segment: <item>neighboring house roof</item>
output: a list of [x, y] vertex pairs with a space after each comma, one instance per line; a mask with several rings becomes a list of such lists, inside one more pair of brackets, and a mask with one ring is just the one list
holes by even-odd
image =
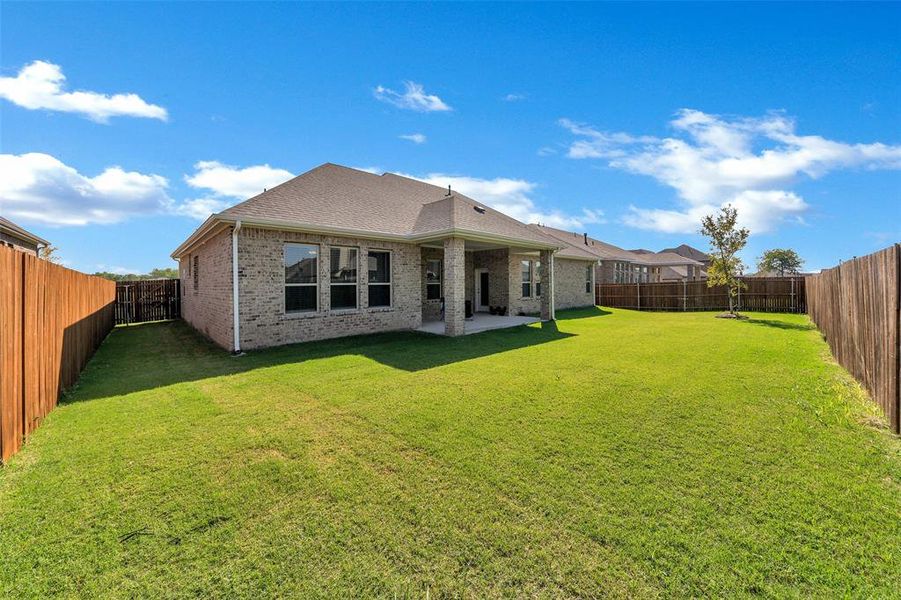
[[681, 244], [680, 246], [673, 248], [668, 248], [661, 251], [661, 253], [669, 252], [701, 262], [709, 262], [711, 258], [709, 255], [697, 249], [686, 244]]
[[599, 256], [585, 243], [585, 238], [584, 234], [573, 233], [539, 224], [530, 224], [529, 226], [549, 237], [562, 246], [555, 255], [564, 257], [587, 260], [598, 260]]
[[249, 226], [264, 226], [340, 235], [417, 242], [436, 240], [453, 235], [467, 239], [515, 244], [530, 249], [557, 249], [561, 244], [521, 222], [457, 192], [448, 193], [447, 189], [391, 173], [379, 175], [333, 164], [327, 163], [212, 216], [172, 254], [176, 258], [218, 225], [240, 222]]
[[12, 236], [35, 244], [47, 246], [51, 243], [29, 232], [20, 226], [5, 218], [0, 215], [0, 231]]
[[542, 232], [568, 245], [567, 249], [595, 256], [598, 260], [611, 260], [647, 266], [692, 265], [701, 266], [700, 262], [669, 252], [656, 253], [646, 250], [626, 250], [613, 245], [581, 234], [545, 226], [534, 225]]
[[748, 275], [748, 277], [761, 278], [796, 277], [813, 275], [815, 273], [805, 272], [798, 272], [786, 271], [784, 275], [782, 275], [777, 271], [772, 270], [768, 271], [761, 271]]
[[655, 253], [640, 254], [640, 258], [649, 265], [660, 266], [691, 265], [702, 266], [701, 262], [680, 255], [672, 252], [664, 251]]
[[633, 249], [628, 251], [631, 252], [635, 254], [653, 254], [654, 252], [650, 250], [644, 249]]

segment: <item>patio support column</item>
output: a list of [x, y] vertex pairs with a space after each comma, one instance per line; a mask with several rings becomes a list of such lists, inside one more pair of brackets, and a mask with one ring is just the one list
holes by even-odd
[[444, 241], [444, 275], [443, 279], [445, 310], [445, 334], [449, 336], [458, 336], [464, 334], [465, 322], [465, 240], [457, 238], [449, 238]]
[[554, 255], [552, 250], [542, 250], [540, 253], [540, 261], [542, 267], [540, 281], [541, 285], [540, 314], [541, 320], [546, 321], [551, 321], [555, 320], [554, 284]]

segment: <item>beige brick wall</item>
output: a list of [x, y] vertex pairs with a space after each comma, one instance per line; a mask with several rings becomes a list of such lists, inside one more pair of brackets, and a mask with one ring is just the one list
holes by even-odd
[[509, 284], [509, 251], [504, 249], [473, 252], [472, 277], [472, 288], [467, 297], [473, 300], [474, 311], [478, 304], [474, 295], [475, 269], [487, 269], [489, 277], [489, 306], [509, 306], [510, 291]]
[[585, 275], [587, 267], [591, 267], [593, 263], [589, 261], [573, 260], [555, 257], [555, 306], [556, 310], [594, 305], [594, 284], [591, 285], [587, 293], [585, 289]]
[[[201, 245], [196, 247], [179, 261], [179, 268], [182, 292], [182, 318], [196, 329], [219, 345], [229, 350], [233, 349], [232, 279], [231, 256], [231, 230], [229, 229], [214, 236]], [[195, 255], [198, 260], [198, 281], [195, 289], [193, 265]]]
[[[352, 238], [326, 236], [244, 227], [239, 234], [239, 268], [241, 343], [243, 349], [249, 349], [352, 335], [415, 328], [421, 324], [422, 290], [420, 286], [421, 250], [419, 246], [400, 243], [378, 242]], [[285, 242], [319, 244], [319, 311], [312, 313], [286, 313], [284, 307], [284, 275], [283, 250]], [[358, 308], [353, 310], [331, 311], [330, 306], [328, 247], [333, 245], [359, 247], [358, 290]], [[368, 308], [368, 270], [365, 258], [368, 248], [391, 251], [392, 289], [392, 308]]]
[[[593, 263], [589, 261], [572, 260], [556, 256], [554, 260], [555, 268], [555, 310], [594, 305], [593, 285], [591, 292], [585, 293], [585, 268]], [[532, 255], [511, 255], [509, 263], [510, 274], [509, 281], [511, 299], [510, 304], [511, 308], [509, 314], [513, 315], [522, 314], [539, 314], [541, 309], [541, 300], [534, 292], [534, 283], [539, 279], [533, 274], [533, 286], [532, 297], [523, 299], [522, 294], [521, 260], [528, 260], [537, 261], [539, 257]]]

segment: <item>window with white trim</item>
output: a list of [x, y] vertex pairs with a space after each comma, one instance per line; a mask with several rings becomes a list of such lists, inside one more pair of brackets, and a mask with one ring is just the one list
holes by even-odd
[[330, 306], [332, 310], [357, 309], [358, 289], [357, 282], [358, 260], [358, 249], [353, 247], [330, 247]]
[[523, 260], [521, 262], [522, 284], [522, 298], [530, 298], [532, 289], [532, 276], [531, 261]]
[[437, 300], [441, 298], [442, 290], [442, 260], [438, 259], [430, 259], [426, 261], [426, 300]]
[[593, 271], [593, 264], [589, 263], [585, 269], [585, 293], [591, 293], [592, 289]]
[[289, 243], [284, 245], [285, 291], [285, 311], [290, 313], [297, 312], [314, 312], [318, 310], [318, 265], [319, 249], [318, 245]]
[[540, 261], [535, 261], [534, 264], [535, 293], [536, 298], [541, 296], [541, 270], [542, 266]]
[[391, 307], [391, 283], [392, 279], [391, 272], [391, 253], [388, 251], [376, 250], [368, 250], [368, 287], [369, 307]]

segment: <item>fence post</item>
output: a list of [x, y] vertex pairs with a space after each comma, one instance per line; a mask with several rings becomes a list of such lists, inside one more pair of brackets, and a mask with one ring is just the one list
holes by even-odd
[[797, 312], [796, 308], [795, 295], [795, 279], [793, 276], [791, 279], [791, 304], [792, 312]]
[[741, 309], [741, 285], [738, 285], [737, 290], [737, 304], [736, 311], [740, 311]]
[[687, 311], [687, 279], [683, 279], [683, 311]]
[[636, 280], [637, 296], [637, 310], [639, 310], [639, 312], [641, 308], [640, 303], [640, 279]]

